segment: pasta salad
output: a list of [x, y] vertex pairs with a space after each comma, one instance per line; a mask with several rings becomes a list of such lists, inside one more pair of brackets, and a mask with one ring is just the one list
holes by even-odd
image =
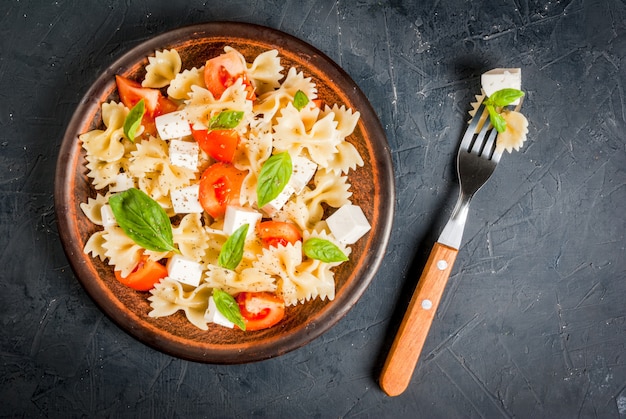
[[100, 227], [88, 239], [83, 251], [110, 264], [120, 282], [145, 294], [151, 305], [150, 317], [163, 317], [182, 311], [191, 324], [205, 331], [214, 324], [251, 331], [275, 326], [284, 318], [285, 308], [315, 299], [334, 300], [335, 293], [334, 268], [349, 259], [351, 248], [371, 227], [360, 207], [352, 204], [348, 173], [364, 165], [357, 148], [347, 140], [357, 125], [360, 113], [342, 105], [323, 103], [318, 97], [314, 81], [292, 66], [286, 71], [276, 50], [263, 51], [249, 62], [238, 50], [225, 46], [223, 54], [208, 59], [203, 67], [185, 69], [177, 49], [157, 51], [149, 58], [142, 82], [116, 75], [119, 102], [112, 100], [101, 105], [103, 129], [87, 131], [79, 137], [86, 156], [87, 175], [97, 194], [80, 205], [87, 218]]

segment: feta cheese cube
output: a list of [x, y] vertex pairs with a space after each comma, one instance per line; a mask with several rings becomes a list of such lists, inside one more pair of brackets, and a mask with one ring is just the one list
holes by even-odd
[[341, 207], [326, 219], [327, 224], [334, 237], [340, 242], [344, 244], [353, 244], [371, 229], [370, 225], [362, 210], [359, 206], [349, 204]]
[[[511, 88], [521, 90], [521, 68], [496, 68], [482, 74], [481, 79], [482, 88], [486, 95], [490, 96], [497, 91], [506, 88]], [[519, 99], [518, 99], [511, 104], [515, 105], [519, 104]]]
[[197, 287], [199, 285], [202, 275], [202, 265], [195, 261], [188, 259], [181, 255], [177, 254], [168, 260], [167, 267], [169, 278], [176, 280], [182, 283]]
[[284, 206], [294, 192], [293, 187], [288, 183], [281, 192], [276, 198], [265, 205], [262, 209], [265, 213], [272, 217]]
[[193, 142], [178, 140], [170, 140], [169, 145], [169, 159], [171, 164], [177, 166], [189, 169], [197, 172], [197, 168], [199, 159], [199, 146], [197, 143]]
[[135, 183], [132, 177], [126, 173], [117, 174], [113, 183], [109, 185], [109, 192], [122, 192], [131, 188], [135, 187]]
[[199, 183], [182, 188], [171, 190], [170, 195], [174, 212], [181, 214], [194, 213], [203, 213], [203, 208], [199, 201]]
[[112, 210], [110, 206], [106, 204], [101, 207], [101, 214], [102, 224], [104, 227], [108, 227], [116, 225], [117, 223]]
[[295, 194], [300, 194], [305, 186], [307, 185], [313, 176], [318, 166], [313, 161], [301, 156], [292, 158], [292, 174], [288, 183], [293, 189]]
[[191, 134], [191, 128], [190, 124], [187, 120], [185, 111], [177, 111], [165, 114], [156, 117], [155, 122], [156, 128], [160, 138], [164, 140], [183, 137]]
[[262, 214], [256, 211], [236, 206], [228, 205], [225, 213], [223, 231], [228, 235], [230, 235], [244, 224], [249, 224], [247, 235], [247, 238], [251, 237], [254, 233], [256, 225], [262, 218]]
[[230, 321], [218, 310], [213, 297], [210, 295], [209, 300], [208, 307], [205, 313], [204, 318], [206, 321], [218, 324], [229, 328], [233, 328], [235, 324]]

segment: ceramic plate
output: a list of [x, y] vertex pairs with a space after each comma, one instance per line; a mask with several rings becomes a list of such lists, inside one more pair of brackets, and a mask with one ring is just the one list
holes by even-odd
[[[79, 104], [70, 122], [63, 140], [58, 160], [55, 184], [55, 203], [60, 235], [68, 259], [78, 279], [96, 303], [116, 324], [143, 343], [174, 356], [199, 362], [229, 364], [257, 361], [277, 356], [302, 346], [319, 336], [340, 320], [357, 301], [370, 283], [383, 258], [391, 230], [394, 204], [394, 184], [391, 158], [384, 132], [375, 113], [365, 96], [346, 73], [321, 52], [306, 43], [287, 34], [269, 28], [239, 23], [209, 23], [181, 28], [155, 37], [137, 46], [113, 63], [94, 83]], [[285, 319], [276, 327], [256, 332], [247, 332], [215, 326], [204, 332], [189, 323], [182, 312], [164, 318], [152, 318], [147, 315], [151, 309], [145, 293], [137, 292], [123, 286], [114, 277], [112, 267], [84, 253], [83, 248], [90, 235], [98, 229], [83, 214], [80, 204], [96, 194], [86, 175], [85, 156], [78, 139], [80, 134], [102, 126], [100, 110], [103, 102], [118, 99], [115, 86], [115, 74], [141, 80], [149, 57], [157, 50], [176, 48], [181, 56], [184, 68], [200, 67], [209, 59], [223, 52], [224, 46], [233, 46], [250, 60], [261, 52], [273, 49], [278, 50], [284, 69], [294, 66], [312, 78], [317, 85], [319, 97], [326, 103], [344, 104], [362, 115], [353, 134], [348, 138], [362, 154], [365, 165], [350, 173], [352, 202], [361, 206], [372, 226], [371, 231], [352, 246], [351, 260], [336, 268], [336, 298], [332, 301], [316, 300], [287, 309]]]

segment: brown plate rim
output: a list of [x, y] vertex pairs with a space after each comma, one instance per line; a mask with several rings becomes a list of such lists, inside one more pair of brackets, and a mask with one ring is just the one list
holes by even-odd
[[[315, 339], [332, 327], [349, 311], [366, 290], [381, 264], [390, 238], [393, 221], [395, 198], [395, 184], [391, 155], [384, 131], [370, 102], [349, 75], [332, 60], [316, 48], [293, 36], [278, 30], [254, 24], [235, 22], [212, 22], [187, 26], [165, 32], [137, 45], [117, 59], [98, 77], [78, 104], [64, 135], [57, 162], [54, 191], [55, 211], [61, 242], [73, 272], [96, 305], [116, 324], [136, 339], [153, 348], [173, 356], [198, 362], [221, 364], [233, 364], [253, 362], [278, 356], [303, 346]], [[370, 141], [368, 145], [376, 156], [376, 179], [383, 188], [379, 188], [378, 196], [374, 197], [380, 217], [374, 224], [370, 234], [377, 239], [375, 250], [366, 254], [360, 264], [362, 273], [358, 281], [353, 281], [321, 314], [286, 336], [256, 345], [245, 351], [229, 346], [220, 348], [191, 345], [183, 339], [176, 339], [143, 321], [132, 313], [120, 309], [105, 291], [97, 278], [92, 278], [92, 271], [87, 265], [83, 252], [74, 239], [78, 227], [71, 215], [69, 204], [73, 196], [73, 167], [78, 158], [76, 134], [84, 120], [84, 109], [100, 105], [101, 93], [121, 69], [129, 69], [141, 59], [172, 43], [193, 39], [226, 38], [230, 37], [253, 40], [306, 57], [307, 61], [325, 71], [329, 77], [344, 87], [343, 93], [348, 96], [359, 110], [364, 129], [374, 141]]]

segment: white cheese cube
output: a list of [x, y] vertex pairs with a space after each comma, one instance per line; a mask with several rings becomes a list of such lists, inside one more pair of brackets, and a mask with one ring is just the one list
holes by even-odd
[[183, 137], [191, 134], [191, 128], [190, 124], [187, 120], [185, 111], [177, 111], [157, 116], [155, 119], [155, 123], [157, 131], [161, 139], [165, 140], [170, 139]]
[[198, 213], [203, 213], [203, 208], [199, 201], [199, 184], [195, 184], [183, 188], [171, 190], [170, 195], [174, 212], [179, 214]]
[[167, 267], [169, 278], [176, 280], [182, 283], [197, 287], [199, 285], [202, 275], [202, 265], [195, 261], [186, 258], [181, 255], [177, 254], [168, 260]]
[[189, 169], [197, 172], [197, 168], [199, 159], [199, 146], [197, 143], [193, 142], [178, 140], [170, 140], [169, 145], [169, 155], [170, 163], [173, 165]]
[[249, 224], [247, 235], [247, 238], [251, 237], [254, 233], [256, 225], [262, 219], [262, 214], [256, 211], [236, 206], [228, 205], [225, 213], [223, 231], [228, 235], [232, 234], [244, 224]]
[[101, 207], [101, 215], [102, 223], [103, 227], [108, 227], [116, 225], [117, 223], [112, 210], [110, 206], [106, 204]]
[[371, 229], [370, 225], [362, 210], [359, 206], [349, 204], [341, 207], [326, 219], [327, 224], [333, 235], [338, 241], [344, 244], [353, 244]]
[[126, 173], [120, 173], [116, 175], [115, 180], [112, 184], [110, 184], [108, 188], [110, 192], [122, 192], [136, 186], [132, 177]]
[[230, 328], [234, 328], [234, 323], [230, 321], [218, 310], [213, 297], [211, 295], [209, 299], [208, 307], [205, 313], [204, 318], [206, 321], [214, 323]]
[[[490, 96], [497, 91], [507, 88], [511, 88], [521, 90], [521, 68], [495, 68], [481, 75], [481, 82], [482, 88], [486, 95]], [[518, 98], [512, 105], [516, 105], [520, 103]]]
[[276, 198], [265, 205], [262, 209], [265, 213], [272, 217], [284, 206], [294, 192], [294, 189], [288, 183], [281, 192]]
[[318, 166], [313, 161], [301, 156], [292, 158], [292, 174], [288, 183], [293, 189], [295, 194], [300, 194], [305, 186], [307, 185], [313, 176]]

